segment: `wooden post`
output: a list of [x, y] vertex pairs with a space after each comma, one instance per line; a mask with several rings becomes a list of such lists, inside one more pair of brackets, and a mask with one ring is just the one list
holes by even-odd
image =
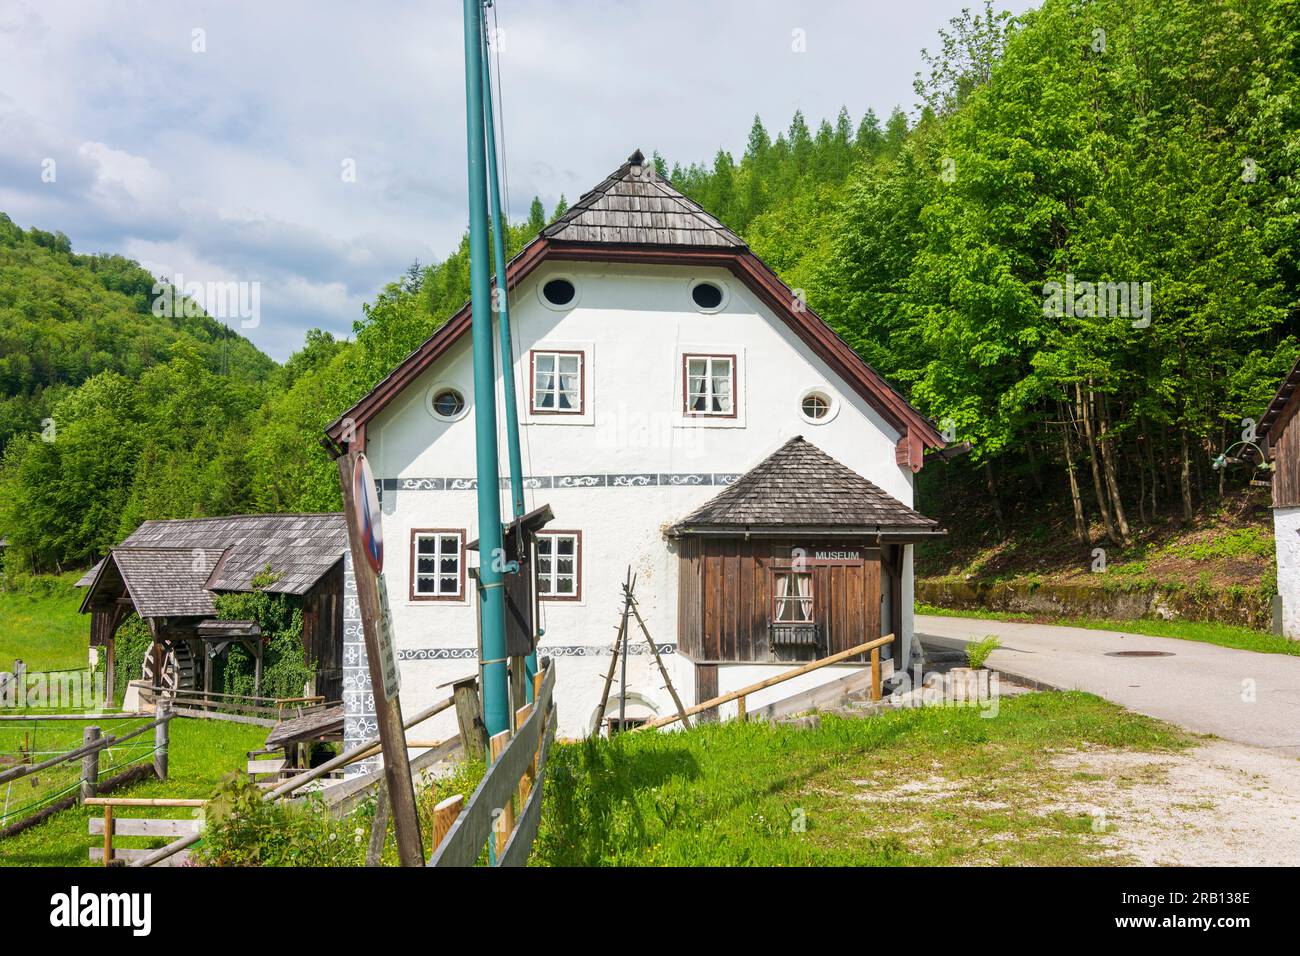
[[[536, 753], [532, 761], [521, 776], [518, 787], [519, 805], [521, 812], [531, 791], [536, 775]], [[515, 724], [516, 728], [522, 727], [529, 717], [534, 706], [530, 704], [526, 704], [515, 711]]]
[[431, 853], [436, 852], [441, 843], [462, 810], [464, 799], [462, 795], [457, 794], [442, 801], [434, 808], [431, 842]]
[[106, 705], [111, 711], [115, 701], [115, 637], [109, 637], [105, 646], [105, 654], [106, 658], [105, 675], [106, 686], [105, 687]]
[[112, 865], [113, 853], [113, 833], [114, 825], [112, 804], [105, 804], [104, 809], [103, 859], [103, 865], [106, 867]]
[[483, 760], [485, 755], [485, 730], [481, 717], [480, 701], [477, 689], [477, 678], [471, 677], [453, 683], [453, 696], [462, 748], [468, 760]]
[[[514, 828], [513, 798], [507, 798], [495, 825], [496, 854], [498, 858], [503, 851]], [[497, 761], [508, 745], [512, 734], [507, 730], [491, 737], [489, 743], [493, 764]]]
[[737, 714], [737, 720], [744, 723], [747, 719], [746, 696], [740, 696], [737, 700], [738, 709]]
[[260, 696], [261, 692], [261, 683], [263, 670], [264, 642], [259, 635], [254, 645], [255, 653], [255, 673], [254, 696]]
[[[96, 796], [98, 778], [100, 749], [96, 749], [83, 756], [80, 792], [80, 796], [83, 801]], [[83, 732], [83, 746], [91, 746], [102, 737], [101, 728], [97, 726], [87, 726]]]
[[617, 634], [602, 692], [599, 699], [594, 728], [594, 733], [599, 737], [601, 730], [601, 726], [604, 721], [607, 703], [615, 671], [619, 662], [620, 653], [626, 653], [626, 644], [625, 637], [628, 626], [631, 603], [627, 596], [629, 587], [631, 583], [631, 569], [629, 565], [627, 580], [624, 590], [625, 596], [625, 601], [620, 623], [617, 630]]
[[[509, 677], [510, 699], [515, 711], [526, 702], [526, 687], [525, 658], [516, 656], [509, 658], [508, 669]], [[518, 723], [514, 729], [518, 730]]]
[[878, 702], [881, 698], [881, 671], [880, 648], [876, 647], [870, 651], [871, 671], [871, 701]]
[[679, 717], [684, 727], [689, 728], [691, 725], [684, 706], [678, 694], [659, 653], [656, 645], [639, 613], [635, 599], [629, 594], [632, 612], [650, 648], [652, 654], [678, 712]]
[[204, 710], [207, 711], [211, 710], [211, 700], [213, 676], [213, 655], [210, 653], [211, 649], [206, 642], [199, 642], [199, 646], [203, 656], [204, 670], [203, 680]]
[[372, 824], [365, 862], [366, 867], [375, 867], [381, 865], [382, 852], [386, 839], [390, 814], [390, 804], [387, 791], [387, 783], [385, 779], [381, 779], [377, 789], [375, 814]]
[[[392, 815], [401, 866], [421, 866], [425, 864], [413, 781], [405, 740], [399, 695], [389, 702], [384, 693], [384, 665], [380, 651], [380, 621], [382, 613], [378, 577], [367, 557], [355, 504], [353, 473], [358, 456], [357, 451], [349, 451], [337, 458], [344, 511], [371, 678], [377, 723], [384, 756], [384, 769], [392, 805]], [[364, 430], [358, 427], [357, 438], [350, 446], [365, 449]]]
[[166, 780], [168, 776], [168, 752], [171, 703], [165, 699], [160, 698], [156, 710], [156, 716], [160, 719], [155, 728], [155, 740], [154, 769], [156, 777], [160, 780]]

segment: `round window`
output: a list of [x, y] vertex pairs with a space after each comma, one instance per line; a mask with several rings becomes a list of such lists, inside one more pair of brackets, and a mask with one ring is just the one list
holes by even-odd
[[576, 287], [570, 279], [556, 277], [546, 281], [542, 287], [542, 295], [548, 303], [556, 307], [563, 307], [572, 303], [576, 296]]
[[442, 418], [453, 419], [459, 416], [465, 409], [465, 401], [463, 395], [454, 388], [444, 388], [436, 392], [432, 400], [432, 408], [435, 414]]
[[712, 282], [704, 281], [694, 285], [691, 290], [691, 296], [696, 305], [703, 310], [710, 311], [717, 309], [723, 304], [724, 294], [721, 286]]
[[817, 390], [812, 390], [805, 393], [800, 401], [800, 410], [804, 419], [811, 423], [820, 424], [830, 420], [835, 410], [831, 398], [824, 392]]

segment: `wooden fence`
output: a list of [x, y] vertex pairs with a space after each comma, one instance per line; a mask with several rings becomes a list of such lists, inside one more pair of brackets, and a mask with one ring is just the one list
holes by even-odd
[[539, 826], [548, 756], [556, 726], [554, 699], [555, 668], [549, 661], [535, 679], [534, 702], [517, 711], [515, 732], [505, 731], [490, 739], [494, 759], [482, 781], [462, 808], [459, 796], [446, 801], [435, 810], [434, 845], [429, 866], [474, 866], [491, 836], [495, 839], [488, 858], [498, 866], [521, 866], [526, 863]]
[[[279, 800], [345, 766], [373, 757], [381, 752], [380, 741], [376, 738], [364, 742], [312, 769], [281, 783], [267, 791], [263, 799], [267, 801]], [[133, 867], [168, 865], [165, 861], [199, 842], [202, 833], [191, 833], [183, 836], [174, 842], [131, 861], [129, 865]], [[345, 790], [338, 795], [338, 807], [344, 806], [349, 799], [352, 807], [377, 786], [383, 776], [381, 772], [368, 775], [364, 783], [344, 784]], [[453, 706], [456, 698], [450, 697], [404, 720], [403, 729], [408, 730]], [[431, 752], [434, 756], [425, 755], [412, 761], [412, 770], [422, 769], [454, 752], [460, 741], [456, 740], [443, 745]]]
[[[14, 782], [37, 775], [56, 773], [80, 760], [79, 772], [73, 783], [19, 809], [25, 816], [0, 829], [0, 837], [10, 836], [28, 828], [62, 810], [151, 774], [159, 779], [166, 779], [168, 772], [169, 727], [172, 715], [164, 706], [163, 711], [153, 720], [123, 735], [103, 735], [99, 726], [91, 725], [84, 728], [82, 746], [37, 763], [20, 765], [0, 772], [0, 787], [11, 787]], [[105, 779], [101, 779], [101, 757], [108, 751], [153, 729], [154, 733], [153, 747], [144, 749], [140, 756], [152, 758], [150, 763], [135, 763]]]
[[298, 717], [327, 705], [324, 697], [273, 698], [244, 695], [236, 695], [205, 691], [179, 690], [173, 691], [156, 686], [148, 689], [154, 694], [153, 700], [170, 700], [172, 712], [180, 716], [215, 719], [272, 727], [285, 717], [286, 709]]
[[[894, 635], [890, 634], [814, 661], [764, 680], [710, 699], [688, 708], [685, 712], [688, 717], [736, 700], [738, 705], [737, 720], [747, 720], [747, 696], [830, 665], [836, 664], [863, 653], [870, 652], [871, 678], [871, 695], [873, 700], [880, 701], [882, 680], [881, 671], [880, 648], [894, 641]], [[673, 714], [644, 724], [631, 732], [637, 732], [670, 725], [681, 719], [681, 714]]]
[[[85, 805], [103, 807], [103, 816], [89, 819], [89, 834], [102, 836], [102, 846], [91, 846], [88, 857], [93, 861], [101, 861], [104, 866], [120, 865], [149, 856], [153, 850], [115, 846], [115, 837], [152, 837], [197, 835], [202, 831], [203, 819], [194, 817], [175, 819], [145, 818], [123, 818], [115, 814], [115, 809], [132, 807], [203, 808], [209, 801], [201, 799], [135, 798], [113, 798], [94, 797], [84, 800]], [[175, 866], [189, 861], [189, 854], [183, 851], [171, 856], [158, 865]]]

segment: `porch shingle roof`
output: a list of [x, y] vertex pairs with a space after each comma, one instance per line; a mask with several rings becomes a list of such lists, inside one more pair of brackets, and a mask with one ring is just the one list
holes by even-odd
[[731, 529], [742, 531], [771, 531], [844, 530], [942, 533], [937, 522], [910, 508], [800, 436], [791, 439], [723, 491], [673, 526], [672, 534]]

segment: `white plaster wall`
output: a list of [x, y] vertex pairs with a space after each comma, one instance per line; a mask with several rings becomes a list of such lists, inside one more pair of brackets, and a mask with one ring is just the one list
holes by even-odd
[[1300, 639], [1300, 507], [1274, 508], [1275, 541], [1278, 576], [1278, 591], [1283, 601], [1283, 632], [1289, 638]]
[[[517, 290], [512, 305], [524, 465], [527, 476], [638, 475], [737, 475], [749, 469], [789, 438], [799, 434], [908, 505], [913, 501], [911, 472], [894, 463], [894, 444], [900, 436], [727, 271], [667, 267], [546, 263]], [[470, 345], [468, 336], [387, 407], [367, 428], [368, 452], [375, 478], [399, 483], [383, 493], [386, 576], [403, 674], [402, 705], [408, 714], [447, 693], [436, 686], [474, 671], [475, 609], [469, 598], [456, 602], [412, 602], [409, 598], [409, 541], [412, 528], [464, 528], [470, 541], [478, 536], [474, 490], [425, 489], [423, 480], [474, 477], [474, 415]], [[563, 487], [529, 489], [525, 497], [529, 510], [548, 502], [556, 515], [549, 529], [583, 531], [582, 601], [545, 603], [541, 652], [556, 654], [561, 735], [583, 735], [598, 697], [621, 607], [620, 584], [631, 563], [643, 617], [657, 643], [676, 643], [677, 558], [661, 530], [722, 490], [720, 483], [683, 486]], [[590, 413], [574, 423], [527, 416], [530, 348], [575, 345], [588, 349], [586, 398]], [[738, 354], [737, 400], [743, 410], [734, 423], [682, 418], [680, 354], [692, 350]], [[629, 661], [629, 690], [656, 702], [662, 715], [673, 707], [650, 656], [642, 653]], [[543, 307], [536, 292], [541, 282], [557, 274], [569, 275], [580, 287], [577, 305], [566, 313]], [[436, 419], [426, 408], [431, 390], [444, 383], [458, 387], [470, 405], [466, 416], [450, 424]], [[690, 283], [705, 276], [725, 285], [729, 300], [718, 314], [700, 314], [689, 299]], [[799, 413], [799, 398], [813, 386], [833, 396], [837, 411], [826, 424], [809, 424]], [[684, 701], [693, 703], [694, 677], [689, 661], [673, 660], [674, 681]], [[906, 549], [903, 588], [905, 641], [912, 630], [911, 546]], [[455, 717], [448, 714], [423, 732], [453, 734]], [[502, 414], [501, 473], [508, 471]], [[502, 513], [508, 516], [508, 495], [502, 491]]]

